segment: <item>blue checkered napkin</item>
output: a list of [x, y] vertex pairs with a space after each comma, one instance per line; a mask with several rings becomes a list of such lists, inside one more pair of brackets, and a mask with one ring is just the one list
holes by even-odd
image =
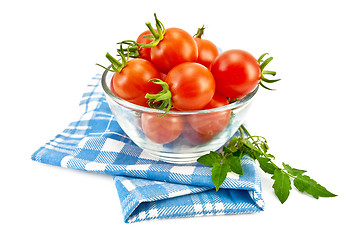
[[261, 210], [255, 206], [254, 200], [247, 191], [222, 189], [217, 192], [213, 189], [206, 187], [197, 187], [190, 185], [177, 184], [167, 183], [151, 180], [136, 178], [131, 180], [122, 176], [115, 176], [114, 178], [122, 206], [127, 206], [127, 208], [123, 208], [123, 213], [126, 222], [133, 222], [154, 219], [161, 219], [168, 218], [213, 215], [235, 214], [256, 212]]
[[222, 214], [232, 214], [258, 212], [264, 208], [264, 202], [262, 198], [260, 180], [253, 161], [248, 157], [242, 158], [241, 162], [243, 166], [244, 175], [229, 174], [218, 192], [213, 187], [210, 168], [198, 163], [186, 165], [176, 165], [163, 162], [149, 155], [133, 143], [119, 126], [109, 108], [100, 85], [100, 75], [96, 75], [87, 87], [87, 91], [83, 95], [80, 105], [82, 111], [78, 121], [73, 122], [61, 133], [41, 147], [32, 156], [32, 160], [44, 163], [62, 167], [114, 175], [114, 180], [121, 204], [125, 222], [133, 222], [153, 219]]

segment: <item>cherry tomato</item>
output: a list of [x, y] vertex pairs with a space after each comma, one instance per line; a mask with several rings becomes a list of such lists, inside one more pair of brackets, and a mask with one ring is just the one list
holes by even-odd
[[204, 108], [205, 109], [209, 109], [221, 107], [229, 104], [229, 103], [228, 99], [224, 96], [216, 92], [211, 100]]
[[190, 143], [194, 145], [197, 145], [206, 143], [212, 139], [214, 135], [202, 134], [193, 129], [189, 124], [190, 123], [186, 123], [184, 127], [184, 129], [182, 133], [183, 138], [187, 140]]
[[167, 75], [165, 81], [169, 86], [169, 88], [172, 94], [172, 104], [176, 109], [181, 110], [199, 110], [204, 108], [211, 100], [215, 92], [215, 82], [213, 77], [211, 73], [207, 68], [202, 65], [198, 63], [191, 62], [187, 62], [178, 65], [171, 70]]
[[161, 117], [157, 114], [147, 113], [142, 113], [141, 119], [142, 127], [144, 134], [152, 141], [156, 143], [163, 144], [169, 143], [173, 141], [179, 137], [183, 130], [184, 126], [184, 118], [181, 116], [169, 114]]
[[174, 67], [181, 63], [186, 62], [197, 62], [198, 52], [196, 43], [194, 39], [190, 34], [183, 30], [178, 28], [169, 28], [165, 30], [163, 39], [155, 46], [151, 48], [151, 60], [158, 70], [166, 74]]
[[128, 61], [127, 65], [119, 72], [115, 72], [112, 78], [112, 88], [115, 94], [119, 97], [123, 99], [138, 105], [144, 106], [148, 106], [147, 101], [145, 97], [146, 93], [158, 93], [162, 88], [158, 85], [152, 82], [149, 82], [150, 79], [155, 78], [160, 78], [160, 75], [158, 71], [152, 63], [144, 59], [137, 58], [132, 60]]
[[[145, 48], [139, 47], [139, 58], [147, 59], [145, 60], [151, 61], [151, 52], [150, 54], [151, 49], [149, 48]], [[151, 34], [150, 30], [147, 30], [145, 31], [139, 35], [136, 41], [138, 43], [143, 44], [147, 44], [153, 41], [152, 40], [152, 39], [147, 38], [143, 38], [143, 36], [147, 35], [151, 35]]]
[[211, 41], [197, 37], [193, 38], [195, 39], [197, 45], [198, 51], [198, 58], [197, 62], [203, 65], [209, 69], [210, 69], [211, 65], [215, 59], [219, 54], [218, 48]]
[[[225, 129], [228, 125], [230, 118], [231, 114], [231, 110], [224, 110], [220, 111], [187, 116], [187, 120], [191, 127], [200, 134], [204, 136], [204, 135], [209, 136], [213, 136], [219, 133]], [[206, 105], [204, 109], [210, 109], [219, 107], [224, 106], [228, 104], [227, 98], [217, 93], [215, 93], [211, 101]]]
[[261, 76], [261, 70], [259, 65], [257, 61], [251, 54], [247, 52], [242, 50], [235, 50], [229, 50], [222, 53], [216, 58], [211, 68], [211, 71], [215, 79], [217, 91], [223, 95], [230, 98], [240, 98], [246, 95], [254, 90], [258, 84], [260, 80]]
[[110, 88], [111, 92], [113, 92], [115, 95], [115, 91], [113, 85], [113, 78], [112, 76], [110, 84]]
[[164, 81], [166, 77], [166, 74], [165, 74], [161, 72], [160, 73], [160, 79]]

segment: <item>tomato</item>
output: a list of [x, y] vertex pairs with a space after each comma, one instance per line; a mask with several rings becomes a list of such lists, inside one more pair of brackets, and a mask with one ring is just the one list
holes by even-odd
[[[204, 136], [204, 135], [209, 136], [213, 136], [219, 133], [225, 129], [228, 125], [230, 118], [231, 114], [231, 110], [227, 110], [219, 111], [194, 115], [187, 116], [187, 120], [191, 127], [200, 134]], [[206, 105], [204, 109], [210, 109], [224, 106], [228, 104], [227, 98], [217, 93], [215, 93], [211, 101]]]
[[[152, 40], [152, 39], [147, 38], [143, 38], [143, 36], [147, 35], [151, 35], [151, 34], [150, 30], [147, 30], [145, 31], [139, 35], [136, 41], [138, 43], [143, 44], [147, 44], [153, 41]], [[139, 58], [141, 58], [145, 59], [149, 61], [151, 61], [151, 57], [150, 48], [145, 48], [139, 47]]]
[[230, 98], [240, 98], [246, 95], [254, 90], [258, 84], [260, 80], [261, 76], [261, 70], [259, 65], [257, 61], [251, 54], [247, 52], [242, 50], [235, 50], [229, 50], [222, 53], [216, 58], [211, 68], [211, 71], [215, 79], [217, 91], [223, 95]]
[[166, 77], [166, 74], [165, 74], [161, 72], [160, 73], [160, 79], [164, 81]]
[[161, 117], [157, 114], [147, 113], [142, 113], [141, 120], [142, 127], [143, 131], [147, 138], [156, 143], [163, 144], [169, 143], [173, 141], [179, 137], [183, 130], [184, 126], [184, 119], [182, 116], [169, 114]]
[[115, 91], [113, 85], [113, 78], [112, 76], [110, 84], [110, 88], [111, 92], [113, 92], [115, 95]]
[[138, 105], [144, 106], [148, 106], [147, 101], [145, 97], [146, 93], [157, 93], [163, 88], [153, 82], [149, 82], [150, 79], [155, 78], [160, 78], [160, 75], [158, 71], [152, 63], [144, 59], [136, 58], [138, 59], [133, 59], [127, 62], [126, 66], [122, 68], [120, 72], [115, 72], [112, 78], [112, 88], [115, 94], [119, 97], [123, 99]]
[[211, 73], [207, 68], [200, 64], [191, 62], [187, 62], [178, 65], [171, 70], [167, 75], [165, 81], [169, 86], [169, 88], [172, 94], [172, 104], [176, 109], [181, 110], [199, 110], [204, 108], [211, 100], [215, 92], [215, 82], [213, 77]]
[[189, 124], [190, 123], [186, 123], [183, 130], [182, 134], [183, 138], [187, 140], [190, 143], [194, 145], [197, 145], [206, 143], [212, 139], [213, 137], [213, 135], [209, 134], [202, 134], [193, 129]]
[[151, 47], [151, 60], [158, 70], [166, 74], [174, 67], [181, 63], [186, 62], [196, 62], [198, 57], [198, 52], [196, 43], [194, 39], [190, 34], [183, 30], [178, 28], [170, 28], [166, 29], [162, 40], [155, 46]]
[[215, 93], [213, 97], [209, 103], [203, 108], [205, 109], [209, 109], [221, 107], [229, 104], [228, 100], [225, 96], [218, 94], [220, 93]]
[[197, 37], [193, 38], [195, 39], [197, 45], [198, 51], [198, 57], [197, 62], [201, 64], [210, 69], [211, 65], [215, 59], [219, 54], [218, 48], [217, 48], [215, 44], [208, 40]]

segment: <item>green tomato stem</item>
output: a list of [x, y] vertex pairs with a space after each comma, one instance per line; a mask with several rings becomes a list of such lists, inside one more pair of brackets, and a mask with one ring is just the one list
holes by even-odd
[[99, 64], [95, 64], [109, 71], [114, 72], [119, 72], [127, 65], [127, 61], [128, 61], [122, 53], [118, 51], [121, 57], [122, 61], [120, 62], [112, 56], [107, 52], [106, 54], [106, 58], [110, 61], [111, 65], [111, 69], [109, 68], [107, 68]]
[[197, 29], [197, 33], [192, 37], [198, 38], [202, 38], [202, 37], [204, 34], [205, 26], [203, 25], [202, 27]]
[[276, 89], [272, 89], [266, 86], [265, 83], [273, 83], [278, 81], [281, 79], [272, 79], [272, 80], [265, 77], [264, 75], [270, 75], [275, 76], [276, 74], [276, 72], [275, 71], [265, 70], [265, 68], [273, 59], [273, 57], [270, 57], [265, 60], [262, 59], [269, 53], [264, 53], [259, 57], [257, 61], [260, 67], [261, 73], [261, 78], [259, 82], [259, 85], [264, 88], [268, 90], [274, 90]]
[[[127, 55], [129, 57], [135, 58], [139, 57], [139, 48], [134, 40], [124, 40], [124, 41], [117, 43], [120, 44], [118, 51], [123, 53], [123, 55]], [[124, 45], [128, 46], [125, 48], [122, 46]]]
[[161, 110], [165, 110], [164, 114], [161, 115], [161, 117], [167, 114], [168, 112], [172, 107], [172, 102], [171, 97], [172, 99], [172, 94], [169, 88], [168, 84], [160, 79], [154, 79], [148, 80], [151, 81], [162, 86], [163, 89], [158, 93], [156, 94], [151, 94], [147, 93], [144, 97], [148, 99], [148, 105], [152, 108], [158, 109]]
[[147, 26], [151, 33], [154, 37], [155, 39], [159, 38], [159, 35], [152, 26], [150, 22], [147, 22], [145, 25]]
[[150, 22], [147, 22], [146, 25], [153, 36], [153, 40], [154, 39], [151, 43], [147, 44], [145, 44], [135, 43], [139, 46], [143, 48], [151, 48], [157, 46], [160, 41], [163, 40], [164, 35], [165, 33], [165, 29], [164, 25], [160, 22], [155, 13], [154, 16], [155, 18], [157, 31], [154, 29]]

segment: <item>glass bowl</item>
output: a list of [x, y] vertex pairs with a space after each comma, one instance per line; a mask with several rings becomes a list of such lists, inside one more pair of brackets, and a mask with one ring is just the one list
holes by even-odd
[[212, 109], [192, 111], [169, 111], [165, 116], [161, 117], [164, 111], [136, 105], [120, 98], [113, 93], [110, 89], [111, 80], [114, 73], [107, 70], [105, 70], [102, 76], [102, 87], [105, 93], [106, 99], [112, 112], [120, 126], [133, 142], [141, 148], [158, 159], [168, 163], [184, 164], [196, 162], [199, 157], [208, 153], [219, 149], [235, 134], [240, 126], [244, 121], [252, 100], [257, 92], [258, 87], [252, 92], [243, 98], [228, 105], [221, 107]]

